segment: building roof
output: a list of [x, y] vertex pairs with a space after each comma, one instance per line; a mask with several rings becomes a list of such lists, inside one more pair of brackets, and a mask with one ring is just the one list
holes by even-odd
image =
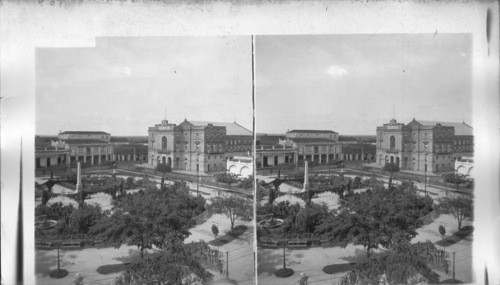
[[286, 132], [289, 133], [295, 133], [293, 132], [298, 133], [333, 133], [337, 134], [339, 133], [329, 130], [302, 130], [298, 129], [300, 130], [294, 130]]
[[66, 140], [61, 140], [67, 144], [73, 145], [86, 144], [108, 144], [108, 142], [102, 140], [90, 139], [70, 139]]
[[296, 143], [337, 143], [337, 141], [332, 139], [322, 138], [290, 138], [290, 140]]
[[338, 141], [353, 141], [357, 142], [359, 140], [356, 137], [352, 136], [339, 136]]
[[114, 153], [118, 155], [130, 154], [134, 154], [134, 148], [135, 150], [135, 154], [138, 155], [147, 155], [148, 151], [148, 147], [143, 145], [139, 145], [119, 145], [114, 147]]
[[104, 135], [102, 134], [108, 135], [110, 134], [102, 131], [66, 131], [59, 134], [97, 134]]
[[419, 123], [425, 126], [434, 126], [438, 124], [440, 124], [443, 126], [454, 127], [455, 129], [455, 135], [458, 136], [472, 136], [473, 134], [473, 128], [463, 122], [462, 123], [448, 122], [434, 121], [430, 121], [418, 120]]
[[128, 138], [122, 137], [111, 137], [110, 141], [113, 142], [121, 142], [128, 143], [130, 142]]
[[240, 125], [235, 122], [234, 123], [224, 122], [199, 121], [187, 121], [190, 123], [195, 126], [207, 126], [210, 124], [214, 126], [222, 127], [226, 127], [226, 135], [231, 136], [253, 136], [253, 133], [249, 130]]

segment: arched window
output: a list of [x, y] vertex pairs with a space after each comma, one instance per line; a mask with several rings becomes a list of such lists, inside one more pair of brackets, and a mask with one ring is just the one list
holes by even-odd
[[167, 139], [164, 135], [162, 138], [162, 143], [161, 147], [162, 145], [162, 150], [166, 150], [167, 148]]
[[392, 136], [390, 138], [390, 149], [395, 149], [395, 138], [396, 137]]

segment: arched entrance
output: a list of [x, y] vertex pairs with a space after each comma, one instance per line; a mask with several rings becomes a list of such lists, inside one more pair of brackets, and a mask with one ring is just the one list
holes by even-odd
[[166, 158], [164, 155], [162, 158], [162, 164], [165, 164], [166, 162]]
[[400, 161], [399, 157], [396, 157], [396, 164], [399, 168]]
[[239, 174], [238, 171], [237, 166], [233, 165], [229, 167], [229, 172], [235, 174]]
[[168, 157], [168, 163], [167, 163], [170, 168], [172, 165], [172, 158], [170, 157]]
[[248, 177], [251, 173], [250, 169], [247, 167], [245, 166], [241, 168], [240, 174], [245, 177]]

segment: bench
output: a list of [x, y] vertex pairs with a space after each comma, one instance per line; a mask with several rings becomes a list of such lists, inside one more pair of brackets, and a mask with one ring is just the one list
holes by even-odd
[[308, 246], [308, 241], [306, 240], [289, 240], [288, 243], [288, 247], [291, 248], [307, 248]]
[[61, 248], [72, 249], [78, 249], [82, 247], [82, 241], [80, 240], [70, 240], [68, 241], [62, 241], [61, 246]]

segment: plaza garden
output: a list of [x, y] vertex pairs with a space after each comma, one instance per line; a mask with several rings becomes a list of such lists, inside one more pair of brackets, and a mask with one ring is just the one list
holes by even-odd
[[[232, 240], [246, 232], [248, 237], [251, 220], [251, 201], [241, 195], [228, 194], [223, 191], [202, 187], [200, 191], [195, 191], [192, 184], [180, 181], [168, 181], [164, 178], [141, 175], [130, 176], [113, 173], [90, 174], [82, 177], [83, 191], [74, 191], [75, 176], [38, 180], [35, 186], [36, 205], [35, 212], [35, 242], [37, 250], [37, 273], [43, 277], [39, 284], [67, 284], [69, 279], [77, 284], [121, 284], [206, 284], [226, 271], [221, 245], [230, 246]], [[85, 260], [86, 271], [67, 270], [64, 268], [84, 261], [78, 260], [69, 261], [67, 257], [74, 259], [75, 255]], [[207, 236], [204, 232], [200, 234], [198, 228], [204, 228], [210, 226], [217, 228], [217, 234], [213, 231]], [[100, 258], [107, 261], [98, 266], [89, 271], [92, 261]], [[236, 178], [230, 182], [240, 185], [246, 180]], [[113, 250], [118, 251], [121, 257], [117, 257]], [[57, 251], [57, 256], [48, 253]], [[59, 255], [64, 252], [65, 259]], [[196, 237], [191, 236], [194, 230]], [[129, 253], [123, 252], [122, 247]]]
[[[257, 194], [260, 201], [257, 210], [257, 234], [259, 249], [259, 280], [264, 284], [288, 284], [288, 279], [298, 280], [299, 284], [306, 284], [307, 280], [324, 284], [378, 284], [384, 282], [400, 284], [429, 283], [438, 283], [444, 279], [456, 281], [450, 259], [450, 255], [442, 245], [454, 238], [448, 245], [456, 243], [471, 234], [471, 226], [462, 227], [463, 220], [470, 222], [472, 217], [472, 198], [460, 196], [434, 198], [418, 190], [412, 181], [393, 181], [392, 176], [388, 179], [379, 179], [374, 176], [358, 176], [346, 173], [335, 174], [309, 174], [309, 188], [303, 191], [304, 175], [294, 174], [267, 182], [259, 181]], [[454, 234], [446, 238], [443, 232], [440, 239], [436, 240], [438, 227], [429, 232], [428, 227], [434, 224], [439, 216], [440, 222], [454, 220], [458, 228]], [[293, 273], [299, 268], [300, 275]], [[447, 229], [453, 228], [448, 222]], [[440, 224], [439, 231], [445, 227]]]

